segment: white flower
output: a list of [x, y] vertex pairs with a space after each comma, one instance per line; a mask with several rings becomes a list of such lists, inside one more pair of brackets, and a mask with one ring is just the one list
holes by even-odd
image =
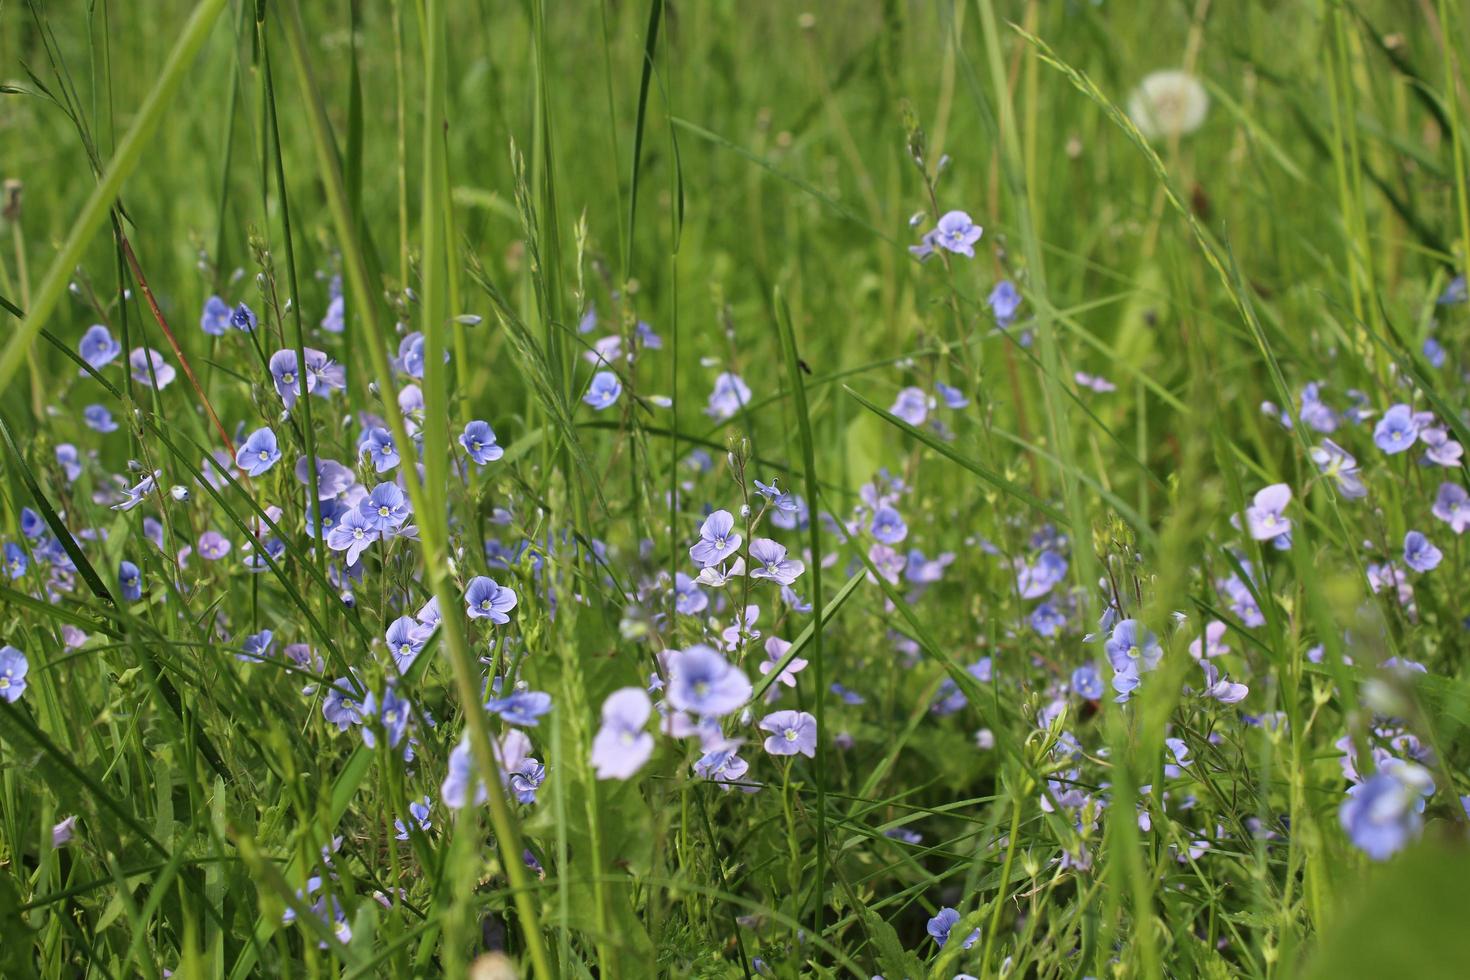
[[1164, 70], [1147, 75], [1129, 99], [1128, 110], [1131, 119], [1145, 137], [1152, 139], [1185, 135], [1194, 131], [1203, 123], [1209, 107], [1209, 98], [1202, 84], [1188, 73], [1177, 70]]

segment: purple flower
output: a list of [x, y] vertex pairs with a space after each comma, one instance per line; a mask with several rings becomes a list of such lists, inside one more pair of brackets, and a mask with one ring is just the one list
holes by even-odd
[[[768, 659], [759, 663], [759, 670], [763, 676], [771, 673], [790, 649], [791, 643], [779, 637], [771, 636], [766, 639], [764, 646]], [[797, 685], [796, 674], [808, 666], [808, 660], [798, 657], [794, 657], [776, 677], [777, 683], [793, 688]]]
[[[330, 500], [348, 491], [355, 482], [354, 474], [348, 467], [334, 460], [318, 457], [315, 461], [318, 500]], [[306, 456], [300, 456], [295, 466], [294, 475], [298, 482], [309, 489], [311, 460]]]
[[62, 468], [68, 483], [74, 482], [80, 476], [82, 468], [78, 451], [75, 445], [68, 443], [57, 444], [55, 451], [55, 457], [58, 463]]
[[672, 652], [668, 661], [669, 680], [667, 693], [669, 702], [675, 709], [703, 717], [720, 717], [731, 713], [744, 705], [752, 693], [752, 686], [743, 673], [708, 646], [696, 645], [684, 650]]
[[1293, 496], [1287, 484], [1274, 484], [1264, 488], [1256, 493], [1252, 505], [1247, 507], [1245, 514], [1249, 532], [1252, 538], [1259, 541], [1270, 540], [1290, 532], [1292, 522], [1284, 516], [1284, 511]]
[[1420, 426], [1417, 418], [1408, 405], [1400, 403], [1387, 410], [1375, 428], [1374, 435], [1374, 442], [1384, 453], [1392, 455], [1400, 453], [1410, 448], [1416, 440]]
[[327, 545], [332, 551], [347, 551], [346, 560], [349, 566], [356, 565], [363, 551], [382, 536], [367, 516], [356, 508], [343, 513], [335, 526], [331, 528], [327, 536]]
[[922, 426], [926, 420], [930, 409], [934, 407], [933, 399], [920, 388], [911, 386], [901, 390], [889, 410], [891, 414], [915, 427]]
[[236, 655], [236, 659], [247, 662], [261, 662], [269, 655], [273, 639], [273, 632], [268, 629], [255, 634], [246, 635], [242, 643], [241, 652]]
[[1074, 381], [1080, 386], [1091, 390], [1096, 393], [1108, 393], [1116, 391], [1116, 385], [1107, 379], [1099, 375], [1093, 375], [1080, 371], [1074, 373]]
[[591, 762], [597, 778], [626, 780], [636, 773], [646, 762], [652, 753], [655, 745], [653, 736], [644, 729], [653, 709], [648, 696], [640, 687], [625, 687], [614, 692], [604, 701], [601, 711], [602, 723], [592, 742]]
[[334, 681], [329, 687], [323, 702], [322, 711], [324, 717], [329, 723], [337, 725], [339, 731], [344, 732], [353, 725], [361, 725], [364, 720], [364, 708], [353, 691], [351, 684], [345, 677]]
[[1239, 703], [1249, 694], [1247, 685], [1230, 681], [1219, 673], [1218, 669], [1209, 659], [1201, 659], [1200, 665], [1205, 677], [1205, 686], [1204, 695], [1227, 705]]
[[[116, 504], [112, 505], [111, 510], [127, 511], [136, 507], [151, 493], [157, 489], [156, 479], [162, 471], [155, 471], [153, 475], [145, 476], [137, 485], [123, 490], [126, 499]], [[36, 536], [27, 532], [28, 537]]]
[[873, 517], [870, 528], [873, 537], [884, 544], [895, 545], [904, 540], [908, 532], [907, 527], [902, 517], [896, 509], [885, 506], [878, 509]]
[[750, 555], [753, 560], [760, 563], [760, 567], [754, 568], [749, 572], [752, 579], [768, 579], [789, 587], [805, 570], [804, 562], [786, 557], [788, 549], [771, 539], [765, 538], [756, 538], [751, 542]]
[[615, 372], [603, 370], [595, 374], [582, 400], [596, 410], [601, 411], [610, 407], [617, 402], [622, 390], [621, 384]]
[[412, 617], [400, 616], [391, 623], [385, 635], [385, 640], [395, 666], [400, 674], [406, 673], [433, 633], [433, 626], [427, 626]]
[[118, 426], [111, 413], [105, 406], [98, 404], [85, 406], [83, 413], [83, 418], [86, 425], [90, 428], [100, 433], [109, 433], [117, 430]]
[[382, 473], [398, 465], [400, 458], [391, 434], [385, 429], [380, 427], [372, 427], [367, 430], [359, 447], [359, 453], [366, 452], [370, 457], [377, 472]]
[[1088, 662], [1075, 669], [1071, 676], [1071, 688], [1078, 696], [1091, 701], [1099, 700], [1104, 695], [1104, 686], [1100, 671], [1094, 663]]
[[236, 306], [231, 315], [229, 324], [239, 331], [252, 332], [257, 328], [257, 317], [251, 308], [242, 301]]
[[164, 356], [155, 349], [139, 347], [132, 350], [129, 356], [129, 362], [132, 378], [141, 384], [153, 386], [156, 377], [156, 388], [161, 390], [169, 385], [177, 375], [175, 369], [165, 361]]
[[468, 614], [470, 618], [489, 618], [493, 623], [504, 624], [509, 622], [508, 612], [517, 605], [518, 597], [512, 589], [501, 586], [492, 579], [485, 576], [477, 576], [469, 582], [465, 594]]
[[[292, 408], [301, 390], [301, 372], [298, 366], [297, 351], [289, 349], [283, 349], [275, 352], [269, 360], [269, 370], [272, 376], [275, 389], [282, 399], [288, 410]], [[315, 376], [308, 374], [306, 378], [306, 391], [311, 391], [315, 386]]]
[[1367, 489], [1362, 482], [1356, 459], [1345, 450], [1330, 439], [1325, 439], [1321, 446], [1312, 448], [1310, 452], [1311, 459], [1319, 468], [1323, 475], [1334, 480], [1339, 493], [1346, 499], [1360, 499], [1367, 495]]
[[389, 748], [396, 748], [405, 734], [411, 715], [411, 704], [399, 696], [392, 686], [386, 689], [380, 704], [374, 693], [370, 691], [363, 703], [362, 712], [372, 723], [363, 726], [362, 737], [367, 748], [375, 748], [377, 739], [376, 729], [381, 729]]
[[936, 381], [935, 386], [936, 393], [944, 402], [947, 407], [954, 410], [962, 409], [968, 406], [970, 402], [961, 389]]
[[346, 371], [344, 366], [338, 363], [322, 351], [308, 347], [304, 349], [306, 370], [308, 378], [308, 390], [322, 398], [329, 398], [334, 390], [346, 390]]
[[708, 607], [708, 597], [698, 586], [697, 582], [682, 572], [676, 572], [674, 591], [676, 612], [682, 615], [691, 616], [697, 615]]
[[1337, 428], [1338, 422], [1337, 414], [1322, 402], [1319, 396], [1320, 382], [1313, 382], [1304, 387], [1300, 396], [1301, 403], [1300, 420], [1309, 427], [1321, 433], [1332, 433]]
[[24, 575], [28, 567], [29, 559], [25, 550], [13, 542], [4, 542], [4, 561], [6, 574], [13, 580], [20, 578]]
[[1227, 627], [1225, 623], [1217, 620], [1212, 620], [1206, 624], [1203, 639], [1203, 646], [1199, 637], [1190, 642], [1189, 652], [1196, 659], [1217, 657], [1229, 652], [1230, 648], [1223, 642]]
[[124, 559], [119, 565], [118, 580], [119, 587], [123, 597], [127, 601], [132, 602], [139, 601], [142, 596], [142, 590], [141, 573], [137, 565]]
[[538, 725], [540, 717], [550, 712], [553, 706], [551, 695], [545, 692], [525, 690], [515, 690], [508, 697], [492, 699], [484, 706], [487, 710], [501, 717], [507, 724], [534, 727]]
[[1419, 439], [1428, 447], [1423, 458], [1423, 462], [1453, 468], [1460, 466], [1463, 448], [1459, 442], [1450, 438], [1445, 429], [1436, 427], [1426, 427], [1419, 432]]
[[252, 432], [237, 452], [236, 459], [237, 465], [249, 475], [253, 477], [258, 476], [270, 469], [281, 457], [275, 434], [269, 427], [263, 427]]
[[909, 246], [908, 250], [914, 257], [922, 262], [931, 257], [935, 251], [937, 235], [937, 229], [932, 229], [922, 235], [919, 244]]
[[[450, 754], [447, 774], [441, 785], [440, 798], [444, 805], [454, 810], [462, 809], [468, 805], [482, 805], [488, 798], [488, 789], [482, 779], [478, 778], [467, 731]], [[473, 797], [471, 800], [471, 786], [473, 782]]]
[[706, 414], [718, 420], [724, 420], [734, 416], [750, 403], [752, 393], [742, 378], [731, 372], [724, 372], [716, 377], [706, 410]]
[[817, 739], [816, 717], [805, 711], [784, 710], [772, 713], [761, 720], [758, 727], [763, 731], [770, 733], [764, 742], [764, 748], [769, 754], [777, 756], [788, 756], [800, 753], [810, 758], [814, 758]]
[[1049, 549], [1041, 553], [1034, 564], [1023, 564], [1018, 568], [1017, 581], [1018, 593], [1022, 599], [1034, 599], [1047, 594], [1059, 583], [1065, 579], [1069, 566], [1065, 558]]
[[496, 443], [496, 437], [491, 427], [485, 421], [475, 420], [467, 424], [459, 440], [471, 459], [479, 466], [503, 458], [504, 450]]
[[1459, 275], [1452, 279], [1447, 285], [1445, 289], [1437, 300], [1437, 305], [1448, 305], [1464, 303], [1470, 298], [1470, 289], [1468, 289], [1465, 275]]
[[1162, 658], [1163, 651], [1156, 636], [1136, 620], [1131, 618], [1121, 620], [1116, 624], [1103, 647], [1115, 671], [1113, 686], [1120, 696], [1119, 700], [1124, 702], [1140, 682], [1140, 674], [1155, 669]]
[[1350, 787], [1339, 811], [1340, 823], [1354, 845], [1375, 860], [1385, 860], [1420, 835], [1423, 825], [1422, 814], [1427, 800], [1435, 791], [1433, 780], [1425, 769], [1413, 763], [1390, 758], [1369, 780]]
[[370, 493], [359, 502], [358, 509], [372, 527], [385, 534], [398, 528], [408, 519], [412, 512], [406, 495], [396, 484], [385, 482], [375, 486]]
[[[927, 931], [930, 936], [935, 939], [939, 947], [943, 947], [949, 939], [951, 930], [960, 921], [960, 916], [956, 909], [948, 907], [943, 907], [927, 922]], [[980, 931], [977, 927], [963, 942], [962, 948], [968, 950], [979, 940]]]
[[99, 370], [117, 358], [121, 352], [121, 345], [115, 340], [105, 325], [92, 325], [85, 333], [79, 345], [79, 354], [84, 361], [94, 369]]
[[1403, 557], [1405, 565], [1421, 573], [1430, 571], [1439, 565], [1443, 557], [1442, 552], [1429, 541], [1424, 534], [1416, 530], [1410, 530], [1405, 536]]
[[690, 558], [702, 567], [709, 567], [719, 564], [738, 551], [743, 541], [742, 536], [734, 531], [734, 518], [727, 510], [717, 510], [708, 516], [700, 527], [700, 540], [690, 547]]
[[54, 825], [51, 833], [52, 847], [57, 848], [64, 846], [72, 841], [74, 837], [75, 827], [78, 817], [72, 814]]
[[1008, 280], [1000, 280], [992, 290], [986, 300], [992, 311], [998, 326], [1003, 329], [1009, 327], [1015, 320], [1023, 299], [1014, 284]]
[[345, 328], [345, 304], [343, 296], [339, 294], [330, 299], [326, 312], [320, 323], [321, 329], [333, 333], [342, 333]]
[[22, 696], [27, 686], [26, 676], [29, 666], [27, 658], [21, 651], [10, 645], [0, 646], [0, 698], [9, 703], [14, 703]]
[[1432, 508], [1432, 513], [1436, 518], [1449, 524], [1456, 535], [1462, 534], [1470, 523], [1470, 495], [1458, 484], [1446, 482], [1440, 485], [1437, 496]]
[[204, 305], [200, 319], [200, 327], [204, 333], [214, 336], [224, 335], [230, 326], [232, 312], [229, 306], [217, 295], [211, 295]]
[[974, 258], [974, 245], [982, 238], [983, 230], [975, 224], [966, 212], [955, 210], [942, 215], [936, 226], [933, 244], [950, 252]]
[[[408, 808], [410, 820], [421, 832], [427, 832], [432, 826], [430, 818], [431, 802], [429, 796], [424, 796], [421, 801], [411, 801]], [[409, 825], [400, 819], [395, 819], [395, 827], [397, 831], [394, 838], [401, 841], [410, 840]]]

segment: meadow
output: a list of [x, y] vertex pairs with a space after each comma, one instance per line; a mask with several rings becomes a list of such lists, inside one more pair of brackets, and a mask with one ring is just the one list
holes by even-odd
[[1448, 0], [835, 0], [821, 5], [710, 0], [316, 0], [11, 0], [0, 12], [0, 977], [313, 977], [1462, 978], [1470, 974], [1470, 609], [1465, 609], [1470, 308], [1470, 12]]

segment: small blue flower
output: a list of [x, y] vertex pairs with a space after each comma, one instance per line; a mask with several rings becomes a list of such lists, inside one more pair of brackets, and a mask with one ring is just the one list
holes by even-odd
[[976, 225], [965, 211], [954, 210], [943, 215], [937, 223], [932, 244], [950, 252], [974, 258], [974, 246], [982, 237], [983, 229]]
[[345, 677], [333, 682], [328, 689], [323, 702], [322, 711], [324, 718], [330, 723], [337, 725], [339, 730], [344, 732], [353, 725], [362, 725], [365, 719], [364, 707], [353, 692], [351, 684]]
[[98, 404], [93, 404], [85, 407], [83, 411], [83, 420], [88, 427], [100, 433], [109, 433], [117, 430], [118, 426], [111, 413], [105, 406]]
[[377, 472], [382, 473], [397, 466], [401, 460], [392, 437], [387, 430], [380, 427], [372, 427], [366, 432], [359, 450], [369, 455]]
[[333, 550], [346, 552], [346, 560], [349, 566], [356, 565], [363, 551], [372, 543], [380, 539], [381, 533], [360, 509], [351, 509], [342, 514], [337, 524], [329, 530], [327, 537], [328, 547]]
[[1419, 836], [1423, 827], [1423, 813], [1427, 799], [1433, 795], [1436, 787], [1428, 772], [1417, 764], [1389, 758], [1371, 778], [1348, 789], [1348, 796], [1339, 809], [1340, 823], [1354, 845], [1375, 860], [1385, 860]]
[[616, 374], [611, 371], [599, 371], [594, 376], [582, 400], [596, 410], [601, 411], [607, 409], [617, 402], [622, 390], [622, 386]]
[[263, 427], [251, 433], [237, 452], [236, 460], [239, 467], [252, 477], [258, 476], [270, 469], [281, 457], [275, 434], [269, 427]]
[[512, 589], [501, 586], [492, 579], [485, 576], [477, 576], [471, 580], [464, 594], [469, 618], [489, 618], [493, 623], [504, 624], [509, 622], [508, 612], [516, 606], [518, 599], [516, 593]]
[[28, 567], [29, 560], [25, 550], [13, 542], [4, 542], [4, 560], [6, 573], [12, 580], [20, 578], [24, 575]]
[[132, 602], [140, 600], [142, 596], [142, 583], [140, 570], [134, 563], [124, 560], [119, 564], [118, 581], [123, 598], [127, 601]]
[[1001, 280], [992, 290], [987, 299], [998, 326], [1005, 329], [1015, 321], [1017, 313], [1023, 301], [1023, 297], [1013, 283], [1008, 280]]
[[1385, 453], [1391, 455], [1400, 453], [1410, 448], [1416, 440], [1420, 426], [1413, 412], [1408, 405], [1400, 403], [1391, 407], [1380, 420], [1374, 430], [1374, 443]]
[[27, 686], [26, 676], [29, 667], [28, 660], [22, 652], [13, 646], [6, 645], [0, 648], [0, 698], [9, 703], [14, 703], [22, 696]]
[[896, 545], [906, 538], [908, 530], [903, 518], [897, 510], [888, 506], [878, 508], [871, 522], [870, 531], [875, 539], [885, 544]]
[[459, 440], [471, 459], [479, 466], [503, 458], [504, 450], [497, 444], [495, 434], [489, 424], [480, 420], [474, 420], [467, 424]]
[[[950, 937], [951, 930], [960, 920], [960, 915], [955, 909], [948, 907], [943, 907], [927, 922], [927, 932], [937, 943], [942, 948]], [[962, 948], [968, 950], [979, 940], [980, 931], [977, 927], [962, 943]]]
[[1431, 570], [1439, 565], [1443, 557], [1442, 551], [1429, 542], [1424, 534], [1416, 530], [1411, 530], [1405, 536], [1403, 557], [1405, 564], [1416, 571], [1423, 573]]
[[534, 727], [538, 725], [539, 718], [552, 710], [553, 704], [549, 693], [526, 690], [516, 690], [505, 698], [495, 698], [486, 703], [485, 708], [489, 711], [500, 716], [507, 724]]
[[100, 324], [89, 327], [80, 342], [79, 353], [82, 359], [95, 370], [99, 370], [117, 358], [122, 352], [121, 344], [115, 340], [106, 326]]
[[247, 635], [242, 643], [241, 652], [236, 655], [238, 660], [249, 662], [259, 662], [265, 660], [269, 654], [273, 639], [273, 632], [267, 629], [255, 634]]
[[246, 303], [241, 302], [234, 310], [230, 317], [230, 323], [236, 330], [251, 332], [257, 328], [257, 316]]
[[405, 494], [396, 484], [384, 482], [375, 486], [370, 493], [359, 502], [358, 508], [371, 527], [380, 532], [388, 532], [396, 529], [402, 525], [412, 513], [410, 505]]
[[1074, 693], [1087, 700], [1094, 701], [1098, 700], [1104, 695], [1104, 686], [1100, 672], [1094, 663], [1088, 662], [1075, 669], [1071, 676], [1071, 687]]
[[232, 311], [226, 302], [217, 295], [211, 295], [206, 302], [201, 313], [200, 324], [201, 329], [204, 333], [214, 336], [223, 336], [230, 327]]
[[406, 732], [411, 716], [411, 705], [407, 700], [399, 696], [394, 688], [389, 686], [380, 702], [373, 692], [369, 692], [362, 706], [362, 714], [373, 722], [362, 727], [362, 738], [367, 748], [375, 748], [377, 740], [375, 729], [380, 729], [389, 748], [396, 748]]

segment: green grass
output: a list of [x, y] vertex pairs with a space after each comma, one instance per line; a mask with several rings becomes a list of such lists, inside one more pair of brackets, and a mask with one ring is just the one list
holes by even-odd
[[[1462, 974], [1470, 717], [1463, 547], [1431, 503], [1466, 472], [1377, 449], [1372, 427], [1400, 401], [1470, 445], [1466, 304], [1436, 302], [1468, 263], [1470, 18], [1454, 4], [966, 0], [798, 5], [657, 0], [644, 4], [183, 0], [34, 2], [0, 5], [5, 210], [0, 222], [0, 537], [24, 556], [25, 571], [0, 579], [0, 638], [28, 658], [25, 693], [0, 708], [0, 975], [35, 977], [520, 976], [1315, 977]], [[664, 733], [632, 779], [598, 779], [592, 748], [609, 694], [668, 674], [667, 651], [715, 645], [753, 683], [748, 712], [725, 719], [749, 768], [736, 790], [698, 775], [699, 742]], [[345, 581], [341, 553], [302, 529], [320, 476], [294, 477], [298, 456], [342, 460], [365, 487], [400, 478], [417, 532], [371, 545], [359, 580]], [[733, 577], [698, 615], [676, 613], [670, 589], [712, 509], [731, 511], [748, 566], [754, 537], [772, 537], [805, 562], [796, 609], [758, 578]], [[1405, 854], [1373, 862], [1341, 826], [1347, 744], [1366, 779], [1411, 755], [1435, 783]], [[1097, 624], [1110, 602], [1158, 634], [1164, 655], [1126, 705], [1067, 692], [1073, 669], [1092, 661], [1112, 680]], [[1325, 433], [1272, 420], [1263, 401], [1298, 413], [1308, 382], [1339, 412], [1357, 389], [1374, 417], [1331, 433], [1361, 464], [1367, 499], [1347, 499], [1311, 460]], [[492, 675], [550, 694], [553, 709], [525, 732], [546, 772], [531, 804], [499, 777], [512, 724], [478, 707]], [[1206, 85], [1211, 105], [1197, 132], [1146, 134], [1129, 98], [1150, 71], [1183, 67]], [[381, 701], [391, 686], [412, 704], [413, 761], [322, 714], [332, 683]], [[890, 478], [911, 548], [954, 558], [928, 586], [890, 575], [868, 525]], [[312, 349], [346, 366], [346, 390], [285, 409], [267, 367], [272, 353]], [[1438, 568], [1412, 573], [1413, 606], [1368, 585], [1414, 529], [1444, 551]], [[1250, 687], [1238, 706], [1208, 700], [1189, 648], [1212, 620], [1226, 624], [1222, 672]], [[1048, 547], [1068, 563], [1049, 595], [1066, 624], [1044, 636], [1015, 568]], [[1260, 488], [1291, 487], [1289, 551], [1232, 526]], [[951, 209], [985, 227], [974, 253], [914, 261], [907, 248]], [[785, 709], [810, 712], [819, 736], [812, 757], [768, 755], [758, 721]], [[443, 619], [401, 677], [383, 634], [434, 598]], [[254, 478], [208, 461], [268, 425], [283, 459]], [[507, 624], [462, 615], [465, 587], [485, 574], [518, 594]], [[440, 793], [458, 745], [487, 778], [485, 802], [454, 810]], [[365, 412], [388, 431], [406, 462], [384, 474], [356, 455]], [[198, 313], [212, 294], [255, 310], [257, 330], [206, 334]], [[968, 401], [913, 422], [895, 399], [939, 381]], [[469, 465], [458, 437], [472, 418], [492, 424], [505, 456]], [[85, 329], [100, 322], [124, 348], [97, 370], [76, 354]], [[752, 481], [800, 496], [813, 519], [783, 527]], [[751, 394], [719, 418], [704, 410], [722, 371], [740, 375]], [[165, 388], [121, 366], [142, 345], [179, 373]], [[622, 394], [601, 412], [583, 401], [596, 370], [615, 370]], [[989, 296], [1006, 279], [1023, 298], [1015, 324], [1000, 330]], [[178, 559], [210, 529], [234, 542], [225, 560]], [[120, 490], [157, 469], [159, 489], [135, 509], [112, 510]], [[394, 822], [427, 795], [431, 822], [397, 840]], [[244, 637], [270, 629], [274, 646], [260, 663], [239, 658]], [[941, 907], [960, 916], [942, 950], [925, 930]], [[334, 281], [348, 311], [341, 334], [322, 329]], [[394, 364], [412, 331], [423, 333], [422, 371]], [[128, 600], [117, 569], [138, 565], [144, 595]], [[82, 422], [93, 403], [117, 418], [106, 435]], [[595, 365], [597, 340], [638, 355]], [[755, 633], [731, 624], [747, 604], [761, 607]], [[1393, 656], [1427, 667], [1411, 676], [1382, 666]], [[769, 636], [792, 641], [764, 673]]]

